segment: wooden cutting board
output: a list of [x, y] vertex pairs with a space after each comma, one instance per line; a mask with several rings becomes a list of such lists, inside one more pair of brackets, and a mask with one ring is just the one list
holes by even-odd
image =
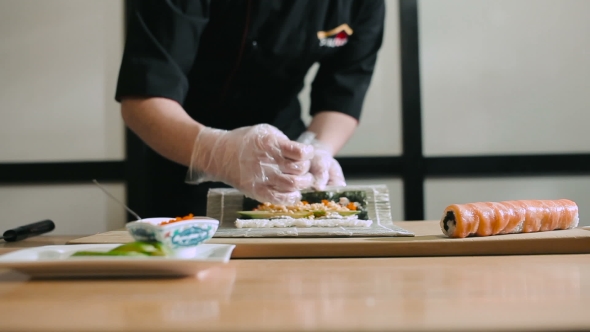
[[[590, 253], [590, 231], [582, 228], [557, 231], [523, 234], [515, 234], [463, 239], [450, 239], [442, 235], [438, 221], [394, 222], [399, 226], [415, 233], [416, 237], [332, 238], [214, 238], [207, 243], [237, 244], [231, 258], [320, 258], [353, 257], [388, 257], [445, 256], [504, 255], [548, 254], [575, 254]], [[133, 240], [126, 230], [117, 230], [71, 240], [67, 244], [112, 243], [125, 243]]]

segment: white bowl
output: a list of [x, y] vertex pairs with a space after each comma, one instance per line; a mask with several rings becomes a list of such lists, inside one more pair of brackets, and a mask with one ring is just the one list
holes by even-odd
[[159, 224], [176, 218], [158, 217], [156, 218], [148, 218], [135, 221], [126, 224], [126, 228], [134, 239], [136, 241], [152, 242], [156, 241], [161, 243], [177, 257], [187, 258], [194, 256], [197, 246], [212, 238], [216, 231], [219, 225], [219, 221], [215, 219], [206, 217], [195, 217], [192, 219], [177, 221], [163, 225]]

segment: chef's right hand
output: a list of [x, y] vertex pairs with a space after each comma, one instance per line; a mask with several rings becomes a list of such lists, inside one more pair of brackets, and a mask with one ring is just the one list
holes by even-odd
[[314, 155], [314, 148], [310, 145], [300, 143], [292, 141], [278, 129], [270, 125], [262, 124], [253, 126], [240, 128], [230, 131], [216, 129], [204, 127], [196, 137], [186, 182], [194, 184], [210, 181], [218, 181], [223, 182], [239, 190], [247, 196], [262, 202], [288, 205], [296, 203], [301, 197], [300, 190], [308, 188], [312, 185], [314, 178], [309, 172], [310, 162]]

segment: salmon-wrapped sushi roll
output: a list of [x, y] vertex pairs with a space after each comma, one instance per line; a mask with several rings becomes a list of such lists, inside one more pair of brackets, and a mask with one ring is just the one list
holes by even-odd
[[569, 229], [577, 227], [579, 219], [578, 208], [575, 202], [565, 199], [558, 200], [521, 200], [497, 202], [482, 202], [463, 204], [453, 204], [446, 208], [440, 222], [442, 232], [449, 237], [458, 238], [464, 238], [470, 236], [488, 236], [501, 234], [526, 233], [555, 230]]

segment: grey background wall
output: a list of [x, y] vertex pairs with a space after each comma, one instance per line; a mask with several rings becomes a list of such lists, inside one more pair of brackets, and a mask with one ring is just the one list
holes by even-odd
[[[124, 4], [122, 0], [53, 0], [49, 1], [27, 0], [0, 0], [0, 163], [124, 160], [124, 128], [113, 96], [123, 44]], [[55, 234], [87, 234], [105, 231], [124, 226], [126, 212], [114, 203], [90, 182], [86, 184], [21, 184], [0, 185], [0, 230], [48, 218], [56, 223]], [[105, 184], [119, 199], [125, 199], [125, 184], [121, 182]]]
[[[588, 94], [590, 67], [590, 27], [586, 15], [590, 9], [590, 0], [420, 0], [419, 15], [423, 142], [424, 156], [503, 155], [546, 153], [590, 153], [589, 134], [584, 128], [590, 119]], [[0, 156], [0, 163], [125, 160], [124, 128], [113, 95], [123, 42], [124, 4], [123, 0], [0, 0]], [[0, 230], [51, 217], [57, 224], [56, 234], [85, 234], [105, 231], [124, 226], [126, 216], [124, 211], [90, 183], [0, 184]], [[388, 0], [385, 41], [365, 106], [359, 130], [338, 156], [344, 157], [402, 156], [402, 144], [399, 7], [397, 0]], [[437, 219], [445, 205], [457, 202], [530, 198], [571, 198], [578, 202], [582, 211], [590, 208], [590, 176], [557, 176], [502, 178], [479, 177], [427, 178], [424, 186], [426, 219]], [[404, 218], [402, 181], [397, 176], [349, 178], [348, 183], [386, 183], [390, 189], [394, 220]], [[126, 199], [125, 183], [121, 181], [106, 185], [121, 199]], [[306, 114], [308, 85], [300, 96]], [[313, 68], [306, 79], [309, 84], [315, 72]]]
[[[590, 0], [421, 0], [419, 3], [423, 130], [423, 147], [425, 156], [456, 156], [590, 153], [590, 132], [586, 129], [590, 119], [590, 48]], [[425, 218], [437, 219], [446, 205], [458, 202], [516, 199], [546, 199], [571, 198], [579, 204], [582, 217], [590, 209], [590, 176], [558, 176], [499, 178], [461, 178], [427, 179], [425, 186]], [[582, 218], [580, 223], [590, 226], [590, 219]]]

